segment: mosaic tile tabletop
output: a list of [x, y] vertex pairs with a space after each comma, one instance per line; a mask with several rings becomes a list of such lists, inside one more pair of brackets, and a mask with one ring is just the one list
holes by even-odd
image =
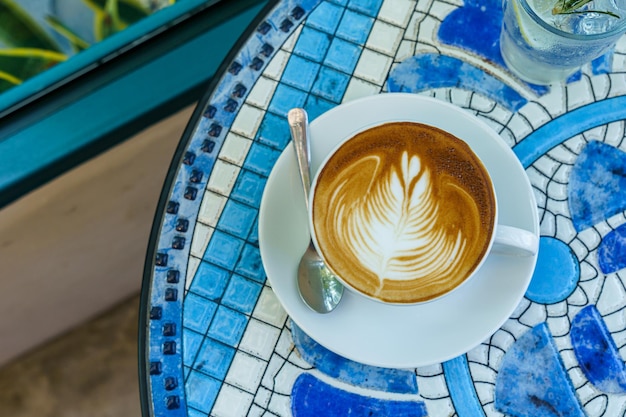
[[[152, 416], [224, 417], [229, 416], [530, 416], [534, 417], [565, 416], [613, 417], [626, 415], [626, 368], [622, 358], [626, 351], [626, 38], [612, 52], [588, 65], [563, 84], [545, 87], [523, 83], [508, 71], [499, 53], [500, 0], [284, 0], [277, 2], [254, 29], [206, 99], [174, 166], [155, 243], [154, 260], [148, 271], [145, 340], [147, 395]], [[445, 363], [409, 370], [376, 368], [353, 362], [324, 349], [291, 322], [267, 282], [260, 257], [257, 230], [258, 209], [267, 177], [290, 137], [285, 114], [291, 107], [305, 107], [312, 119], [341, 103], [369, 95], [397, 92], [422, 94], [448, 101], [478, 116], [501, 135], [521, 161], [533, 185], [541, 226], [540, 250], [537, 267], [526, 295], [509, 320], [478, 347]]]

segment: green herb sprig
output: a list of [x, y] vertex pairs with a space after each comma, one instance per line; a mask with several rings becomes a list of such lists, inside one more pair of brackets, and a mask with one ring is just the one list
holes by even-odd
[[557, 0], [557, 2], [552, 10], [552, 15], [561, 14], [575, 14], [596, 13], [605, 14], [619, 19], [620, 16], [610, 11], [594, 10], [589, 9], [583, 10], [579, 10], [584, 6], [593, 0]]

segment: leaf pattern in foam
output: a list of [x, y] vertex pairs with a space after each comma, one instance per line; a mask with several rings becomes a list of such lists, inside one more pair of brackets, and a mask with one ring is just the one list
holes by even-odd
[[[351, 206], [344, 205], [347, 199], [341, 197], [335, 201], [340, 202], [335, 221], [342, 223], [337, 229], [345, 231], [341, 238], [365, 268], [373, 272], [378, 277], [381, 287], [384, 279], [405, 280], [420, 278], [435, 279], [448, 271], [453, 270], [460, 259], [459, 252], [463, 251], [464, 241], [460, 233], [450, 235], [442, 224], [437, 222], [440, 208], [434, 198], [432, 176], [427, 167], [422, 165], [418, 157], [404, 152], [399, 165], [383, 173], [372, 170], [373, 175], [366, 189], [360, 190], [360, 198]], [[348, 177], [341, 187], [344, 191], [353, 185]], [[336, 195], [344, 194], [338, 189]]]

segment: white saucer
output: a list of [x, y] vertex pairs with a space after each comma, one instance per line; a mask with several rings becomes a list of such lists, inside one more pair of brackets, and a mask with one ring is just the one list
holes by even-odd
[[[259, 237], [261, 256], [268, 279], [276, 295], [293, 321], [305, 332], [323, 346], [346, 358], [370, 365], [397, 368], [412, 368], [445, 361], [464, 353], [476, 346], [496, 331], [512, 313], [522, 298], [530, 282], [537, 257], [515, 257], [491, 254], [477, 275], [457, 290], [435, 301], [413, 306], [393, 306], [366, 299], [347, 290], [341, 303], [332, 313], [324, 315], [313, 312], [301, 300], [296, 285], [297, 264], [309, 241], [307, 215], [293, 147], [290, 143], [276, 163], [269, 177], [260, 206]], [[389, 121], [415, 121], [443, 128], [469, 143], [492, 175], [499, 206], [499, 223], [526, 229], [539, 236], [538, 214], [532, 188], [521, 164], [510, 148], [491, 128], [468, 112], [443, 101], [415, 94], [387, 93], [356, 100], [330, 110], [311, 123], [311, 144], [312, 172], [316, 171], [324, 157], [339, 141], [367, 127]]]

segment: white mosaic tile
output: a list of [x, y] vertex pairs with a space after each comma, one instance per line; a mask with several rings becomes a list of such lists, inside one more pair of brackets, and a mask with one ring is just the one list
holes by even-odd
[[271, 411], [275, 415], [282, 416], [286, 417], [291, 415], [290, 408], [291, 403], [290, 398], [288, 395], [281, 396], [273, 395], [267, 410]]
[[283, 328], [280, 335], [277, 343], [274, 352], [284, 358], [287, 358], [290, 354], [294, 347], [293, 339], [292, 339], [290, 331], [288, 328]]
[[403, 34], [403, 31], [397, 27], [381, 21], [376, 20], [366, 43], [366, 47], [390, 56], [394, 56]]
[[223, 384], [221, 388], [211, 413], [212, 416], [219, 417], [242, 417], [246, 416], [252, 402], [253, 397], [252, 395], [227, 384]]
[[235, 355], [226, 377], [225, 382], [251, 393], [255, 393], [259, 385], [264, 372], [266, 363], [248, 354], [238, 351]]
[[214, 227], [216, 226], [223, 209], [228, 198], [210, 191], [206, 191], [198, 214], [198, 221], [207, 225]]
[[[616, 274], [610, 274], [605, 279], [604, 288], [596, 304], [599, 310], [604, 314], [612, 312], [622, 308], [626, 307], [626, 290], [624, 289], [624, 285]], [[611, 332], [620, 330], [623, 325], [622, 321], [622, 317], [618, 323], [618, 328], [609, 328]]]
[[424, 19], [425, 15], [424, 13], [419, 12], [415, 11], [410, 17], [410, 20], [406, 28], [405, 33], [403, 38], [407, 40], [416, 41], [418, 40], [419, 26], [420, 22]]
[[573, 83], [568, 84], [567, 103], [567, 107], [569, 111], [588, 103], [592, 100], [592, 93], [591, 86], [587, 77], [583, 77], [580, 81]]
[[416, 1], [412, 0], [385, 0], [382, 5], [377, 18], [387, 22], [404, 28], [412, 14], [416, 4]]
[[223, 160], [242, 167], [253, 140], [232, 133], [229, 133], [220, 151], [219, 158]]
[[[450, 13], [458, 8], [458, 6], [447, 2], [438, 1], [434, 1], [431, 8], [429, 10], [429, 14], [443, 21]], [[483, 8], [486, 6], [482, 6]]]
[[416, 42], [408, 40], [402, 40], [400, 44], [397, 51], [395, 56], [394, 61], [399, 63], [415, 55], [415, 50]]
[[225, 196], [229, 195], [235, 183], [241, 168], [230, 163], [218, 159], [215, 164], [207, 185], [207, 189]]
[[267, 109], [273, 95], [275, 89], [278, 83], [270, 78], [264, 77], [260, 77], [255, 84], [250, 93], [246, 101], [262, 109]]
[[496, 104], [493, 100], [489, 99], [489, 98], [479, 94], [471, 94], [471, 100], [470, 107], [475, 110], [486, 113], [491, 112], [495, 108]]
[[265, 411], [264, 409], [255, 404], [253, 404], [248, 414], [248, 417], [261, 417]]
[[518, 142], [532, 132], [532, 127], [527, 119], [518, 113], [513, 116], [507, 126], [514, 134]]
[[362, 52], [354, 72], [353, 75], [375, 84], [381, 87], [385, 80], [392, 62], [392, 58], [366, 48]]
[[287, 314], [274, 293], [269, 287], [265, 286], [261, 293], [253, 314], [253, 317], [277, 327], [281, 328], [284, 324], [287, 318]]
[[440, 25], [440, 21], [436, 19], [429, 15], [426, 15], [422, 21], [419, 24], [418, 41], [426, 44], [431, 43], [433, 38], [435, 37]]
[[189, 290], [190, 287], [194, 278], [198, 267], [201, 261], [201, 259], [193, 256], [190, 256], [187, 267], [185, 283], [185, 290]]
[[281, 49], [288, 52], [292, 52], [295, 45], [299, 37], [303, 27], [301, 23], [294, 31], [286, 40], [282, 46]]
[[434, 2], [433, 0], [422, 0], [417, 2], [415, 10], [420, 12], [427, 13], [428, 13]]
[[604, 142], [615, 147], [620, 147], [624, 142], [626, 122], [622, 121], [618, 121], [606, 125], [606, 132], [604, 136]]
[[202, 223], [197, 223], [195, 227], [192, 241], [190, 250], [190, 254], [199, 258], [203, 256], [209, 241], [213, 233], [214, 228], [208, 226]]
[[277, 81], [279, 81], [289, 58], [289, 53], [282, 50], [278, 50], [272, 59], [268, 64], [265, 69], [263, 75]]
[[527, 119], [535, 129], [543, 125], [553, 119], [545, 107], [536, 102], [530, 102], [520, 109], [519, 113], [525, 116]]
[[[626, 94], [626, 72], [621, 74], [610, 74], [611, 84], [611, 89], [610, 96], [622, 95]], [[624, 58], [620, 65], [621, 65], [621, 68], [626, 68], [626, 55]]]
[[376, 85], [353, 77], [350, 81], [347, 87], [343, 99], [343, 103], [348, 102], [360, 98], [380, 93], [381, 87]]
[[253, 139], [264, 116], [264, 112], [258, 108], [245, 104], [244, 104], [239, 111], [233, 123], [231, 130], [236, 133], [248, 138]]
[[272, 392], [266, 388], [262, 387], [259, 387], [254, 399], [254, 403], [259, 405], [264, 408], [268, 405], [271, 398]]
[[595, 76], [591, 79], [591, 83], [594, 97], [598, 100], [604, 99], [608, 97], [611, 91], [611, 87], [610, 78], [608, 74], [602, 74], [604, 75]]
[[275, 382], [275, 378], [279, 371], [285, 364], [286, 360], [277, 354], [273, 354], [266, 368], [266, 371], [261, 382], [262, 386], [269, 390], [273, 390], [277, 388]]
[[273, 351], [281, 331], [277, 328], [255, 319], [251, 319], [249, 322], [245, 332], [240, 343], [239, 348], [241, 350], [265, 360], [269, 360]]

